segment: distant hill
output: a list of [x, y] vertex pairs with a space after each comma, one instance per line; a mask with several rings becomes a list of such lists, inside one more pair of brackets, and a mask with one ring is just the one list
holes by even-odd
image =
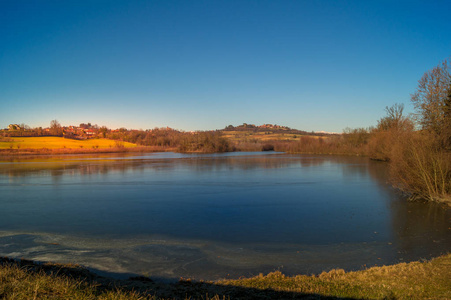
[[236, 132], [244, 132], [261, 133], [284, 134], [302, 135], [319, 136], [327, 136], [334, 135], [337, 133], [319, 132], [311, 132], [295, 129], [285, 126], [274, 124], [269, 124], [257, 125], [244, 123], [241, 125], [236, 126], [230, 125], [219, 131], [223, 131], [225, 133], [233, 131]]

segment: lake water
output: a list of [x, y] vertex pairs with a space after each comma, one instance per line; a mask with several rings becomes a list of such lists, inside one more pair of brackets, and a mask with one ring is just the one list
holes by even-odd
[[334, 268], [356, 270], [371, 266], [426, 259], [446, 253], [451, 249], [451, 209], [432, 203], [409, 202], [387, 184], [387, 164], [356, 157], [319, 156], [261, 152], [255, 153], [195, 154], [160, 153], [127, 155], [66, 156], [46, 158], [0, 160], [0, 256], [66, 263], [71, 262], [81, 264], [100, 273], [120, 277], [137, 274], [164, 279], [190, 278], [212, 280], [216, 279], [246, 277], [279, 270], [288, 275], [317, 273]]

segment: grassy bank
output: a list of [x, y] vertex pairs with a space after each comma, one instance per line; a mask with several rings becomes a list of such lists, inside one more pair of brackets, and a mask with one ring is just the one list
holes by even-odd
[[173, 283], [155, 282], [147, 278], [133, 278], [126, 280], [114, 280], [98, 276], [82, 268], [72, 265], [38, 264], [28, 261], [15, 261], [7, 259], [0, 259], [0, 298], [9, 299], [166, 299], [292, 299], [300, 298], [331, 299], [451, 299], [451, 253], [426, 262], [403, 263], [391, 266], [375, 267], [366, 270], [346, 273], [342, 270], [334, 270], [314, 276], [299, 275], [294, 277], [287, 277], [277, 272], [246, 279], [211, 282], [198, 282], [183, 280]]
[[175, 148], [162, 147], [156, 146], [139, 146], [132, 143], [107, 139], [97, 139], [77, 140], [58, 137], [13, 137], [0, 139], [0, 156], [15, 156], [38, 155], [82, 154], [110, 153], [131, 152], [158, 152], [175, 150]]

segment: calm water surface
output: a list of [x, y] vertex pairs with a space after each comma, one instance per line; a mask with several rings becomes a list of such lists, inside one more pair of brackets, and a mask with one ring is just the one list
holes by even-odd
[[334, 268], [354, 270], [372, 266], [429, 258], [448, 252], [451, 248], [451, 211], [440, 205], [407, 201], [387, 184], [386, 165], [363, 158], [351, 157], [292, 155], [277, 153], [238, 153], [199, 155], [159, 153], [136, 155], [65, 156], [49, 158], [0, 160], [0, 255], [41, 261], [70, 262], [82, 264], [99, 272], [121, 277], [138, 274], [167, 279], [186, 277], [198, 279], [234, 278], [279, 270], [289, 275], [316, 273]]

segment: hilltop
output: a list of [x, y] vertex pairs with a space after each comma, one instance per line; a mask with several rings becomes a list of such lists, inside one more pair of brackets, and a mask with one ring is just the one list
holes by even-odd
[[274, 124], [269, 124], [257, 125], [244, 123], [241, 125], [235, 126], [229, 125], [220, 131], [227, 132], [233, 131], [248, 132], [261, 133], [286, 134], [300, 135], [315, 136], [326, 136], [333, 135], [336, 133], [330, 133], [322, 131], [316, 132], [312, 131], [310, 132], [297, 129], [293, 129], [287, 126], [280, 125]]

